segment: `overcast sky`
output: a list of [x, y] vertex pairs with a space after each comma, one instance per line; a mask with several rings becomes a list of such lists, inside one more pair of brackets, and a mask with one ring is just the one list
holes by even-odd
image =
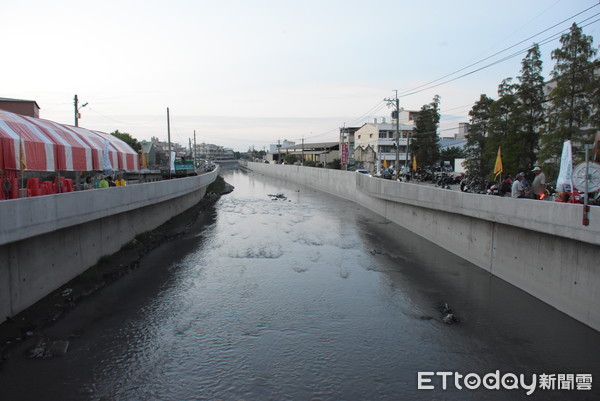
[[[442, 83], [556, 36], [576, 21], [586, 34], [596, 37], [600, 8], [597, 0], [412, 1], [396, 0], [302, 0], [223, 0], [63, 1], [32, 0], [20, 2], [4, 0], [2, 4], [0, 82], [0, 97], [36, 100], [41, 108], [40, 117], [73, 125], [73, 94], [89, 104], [81, 110], [80, 126], [96, 130], [128, 132], [137, 139], [167, 138], [166, 108], [170, 109], [172, 142], [187, 143], [196, 129], [197, 143], [208, 142], [244, 151], [253, 146], [258, 150], [280, 140], [337, 141], [340, 126], [359, 126], [373, 117], [390, 116], [383, 99], [401, 94], [461, 69], [523, 41], [522, 44], [435, 83]], [[502, 78], [519, 76], [523, 54], [448, 83], [400, 98], [400, 106], [417, 111], [437, 94], [441, 96], [442, 134], [453, 135], [459, 122], [468, 121], [468, 111], [482, 93], [495, 97]], [[561, 46], [557, 39], [541, 46], [546, 78], [552, 69], [551, 51]]]

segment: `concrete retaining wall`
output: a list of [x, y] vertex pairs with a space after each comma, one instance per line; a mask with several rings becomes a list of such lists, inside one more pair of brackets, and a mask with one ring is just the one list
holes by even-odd
[[355, 202], [435, 243], [512, 284], [595, 329], [600, 331], [600, 207], [591, 207], [589, 226], [582, 226], [582, 205], [496, 197], [445, 190], [436, 187], [378, 179], [351, 172], [297, 166], [248, 163], [248, 167], [256, 172], [302, 184]]
[[215, 180], [218, 174], [218, 170], [200, 176], [120, 187], [84, 191], [0, 202], [0, 321], [9, 316], [13, 316], [97, 263], [100, 257], [113, 254], [137, 235], [155, 228], [198, 203], [204, 197], [207, 186]]

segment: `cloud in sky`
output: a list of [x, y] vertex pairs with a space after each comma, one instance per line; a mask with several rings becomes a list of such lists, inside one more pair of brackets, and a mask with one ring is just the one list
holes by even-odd
[[[302, 2], [284, 0], [162, 1], [108, 1], [99, 2], [34, 0], [4, 4], [1, 31], [4, 59], [0, 79], [1, 97], [35, 99], [41, 107], [41, 117], [64, 123], [73, 123], [73, 95], [90, 104], [82, 110], [81, 126], [109, 132], [119, 128], [142, 140], [155, 136], [166, 139], [166, 107], [170, 108], [174, 140], [185, 143], [195, 129], [199, 139], [240, 150], [265, 146], [280, 139], [336, 140], [341, 125], [359, 124], [374, 116], [389, 116], [389, 110], [381, 103], [384, 97], [394, 97], [394, 89], [401, 91], [424, 84], [490, 55], [539, 32], [595, 4], [596, 0], [522, 1], [489, 2], [473, 1], [445, 2], [307, 0]], [[445, 85], [400, 99], [404, 108], [417, 110], [439, 93], [443, 114], [451, 117], [442, 126], [458, 125], [461, 115], [466, 122], [469, 108], [482, 92], [494, 97], [500, 80], [519, 75], [521, 56]], [[512, 50], [520, 50], [598, 12], [595, 8]], [[557, 40], [542, 48], [546, 77], [551, 69], [550, 51], [560, 46]], [[585, 27], [583, 32], [594, 36], [598, 23]]]

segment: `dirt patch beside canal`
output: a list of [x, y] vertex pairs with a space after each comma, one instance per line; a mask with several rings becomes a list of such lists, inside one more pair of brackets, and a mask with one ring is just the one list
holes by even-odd
[[102, 257], [97, 264], [12, 318], [7, 318], [0, 326], [0, 365], [10, 357], [10, 350], [30, 339], [42, 339], [38, 342], [44, 342], [43, 330], [51, 327], [72, 310], [83, 300], [122, 277], [137, 269], [145, 255], [167, 242], [175, 240], [181, 237], [191, 230], [207, 223], [214, 219], [214, 205], [221, 196], [232, 191], [233, 187], [226, 183], [220, 176], [216, 181], [207, 188], [207, 195], [196, 205], [171, 219], [156, 229], [139, 235], [133, 240], [123, 246], [121, 250], [113, 255]]

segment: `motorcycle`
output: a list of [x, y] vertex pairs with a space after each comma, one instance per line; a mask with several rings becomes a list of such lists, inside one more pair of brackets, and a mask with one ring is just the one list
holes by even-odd
[[486, 194], [489, 195], [493, 195], [500, 196], [499, 187], [497, 184], [493, 184], [487, 189]]

